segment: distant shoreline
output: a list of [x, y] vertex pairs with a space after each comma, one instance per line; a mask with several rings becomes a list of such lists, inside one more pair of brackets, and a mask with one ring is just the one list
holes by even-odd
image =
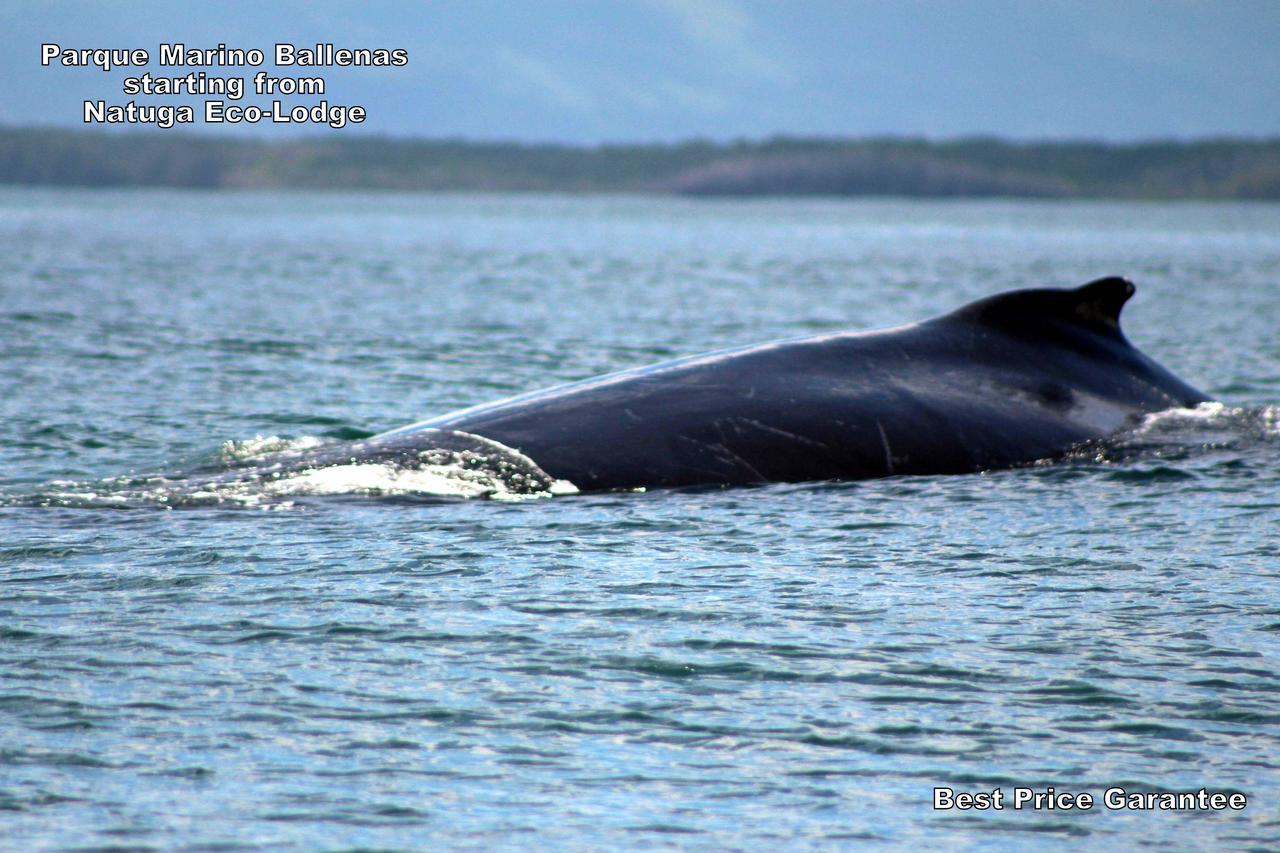
[[161, 131], [116, 133], [55, 128], [0, 127], [0, 184], [91, 187], [383, 189], [449, 191], [544, 191], [574, 193], [636, 193], [723, 197], [850, 197], [854, 196], [1183, 199], [1280, 199], [1280, 139], [1253, 140], [1228, 138], [1122, 143], [1071, 141], [1012, 141], [986, 137], [936, 141], [901, 137], [829, 139], [779, 137], [758, 141], [575, 145], [396, 138], [347, 134], [270, 140]]

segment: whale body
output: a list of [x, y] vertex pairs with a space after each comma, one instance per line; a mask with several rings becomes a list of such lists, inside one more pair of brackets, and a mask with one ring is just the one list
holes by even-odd
[[359, 442], [351, 453], [405, 457], [456, 435], [478, 436], [519, 452], [550, 477], [589, 490], [966, 473], [1017, 466], [1059, 457], [1084, 443], [1119, 432], [1148, 413], [1209, 399], [1134, 348], [1120, 331], [1119, 314], [1135, 287], [1124, 278], [1108, 277], [1074, 289], [1023, 289], [986, 298], [934, 319], [880, 331], [829, 334], [724, 350], [632, 369], [453, 412]]

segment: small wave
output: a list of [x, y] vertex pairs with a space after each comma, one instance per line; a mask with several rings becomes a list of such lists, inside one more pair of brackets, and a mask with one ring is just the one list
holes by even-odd
[[338, 495], [517, 501], [577, 493], [574, 484], [551, 477], [527, 456], [490, 439], [449, 430], [422, 430], [347, 443], [314, 437], [286, 438], [271, 435], [223, 443], [214, 462], [179, 474], [144, 477], [122, 477], [96, 482], [54, 481], [41, 493], [0, 500], [0, 504], [91, 508], [194, 507], [220, 504], [282, 510], [295, 505], [297, 497]]
[[1146, 415], [1136, 427], [1119, 436], [1112, 442], [1116, 449], [1140, 452], [1155, 451], [1164, 457], [1180, 451], [1244, 450], [1253, 447], [1272, 444], [1280, 438], [1280, 406], [1232, 407], [1220, 402], [1206, 402], [1190, 408], [1173, 408]]
[[1133, 436], [1164, 435], [1180, 436], [1190, 430], [1202, 430], [1212, 433], [1244, 434], [1260, 438], [1280, 438], [1280, 406], [1267, 406], [1254, 408], [1232, 407], [1220, 402], [1211, 401], [1189, 408], [1172, 408], [1146, 415], [1140, 424], [1132, 432]]
[[1280, 406], [1234, 407], [1216, 401], [1185, 408], [1172, 408], [1148, 414], [1131, 428], [1107, 439], [1090, 443], [1068, 455], [1068, 459], [1101, 463], [1129, 462], [1138, 459], [1181, 459], [1219, 451], [1244, 452], [1269, 446], [1280, 439]]

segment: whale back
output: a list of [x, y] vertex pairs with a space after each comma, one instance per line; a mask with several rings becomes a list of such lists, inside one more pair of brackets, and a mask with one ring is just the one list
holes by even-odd
[[880, 332], [842, 333], [760, 345], [683, 358], [540, 391], [440, 416], [369, 441], [431, 429], [459, 431], [496, 441], [529, 457], [551, 477], [591, 489], [949, 473], [1008, 467], [1058, 455], [1087, 440], [1110, 435], [1146, 412], [1203, 401], [1206, 397], [1133, 348], [1120, 330], [1120, 312], [1135, 288], [1123, 278], [1110, 277], [1070, 290], [1019, 290], [983, 299], [932, 320]]

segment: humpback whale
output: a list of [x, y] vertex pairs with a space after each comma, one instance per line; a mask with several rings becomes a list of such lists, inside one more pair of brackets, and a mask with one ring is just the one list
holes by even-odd
[[1056, 457], [1135, 424], [1145, 413], [1207, 401], [1207, 397], [1134, 348], [1120, 331], [1119, 312], [1136, 288], [1123, 278], [1108, 276], [1075, 289], [1026, 289], [990, 296], [933, 319], [880, 331], [837, 333], [722, 350], [592, 378], [446, 414], [359, 442], [349, 450], [352, 457], [406, 459], [457, 442], [496, 442], [553, 479], [568, 481], [581, 491], [962, 473], [1013, 467]]

